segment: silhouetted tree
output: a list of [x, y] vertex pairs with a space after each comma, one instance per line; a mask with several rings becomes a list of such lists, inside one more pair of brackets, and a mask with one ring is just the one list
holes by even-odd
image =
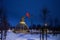
[[53, 19], [51, 18], [49, 19], [49, 23], [50, 25], [48, 26], [52, 27], [53, 25]]
[[34, 23], [32, 26], [32, 29], [36, 29], [36, 25]]
[[[48, 12], [49, 12], [47, 8], [43, 8], [42, 13], [43, 11], [43, 15], [44, 25], [45, 28], [46, 18]], [[42, 40], [44, 40], [44, 29], [42, 29]], [[46, 32], [46, 40], [47, 40], [47, 30]]]
[[59, 26], [58, 25], [58, 21], [59, 22], [58, 18], [55, 18], [54, 23], [55, 23], [55, 27]]
[[44, 23], [45, 25], [46, 18], [48, 11], [48, 9], [47, 8], [43, 8], [42, 13], [43, 11], [43, 17]]
[[38, 31], [41, 27], [41, 25], [39, 23], [36, 28]]
[[2, 39], [2, 35], [4, 35], [6, 39], [6, 34], [8, 29], [10, 25], [8, 22], [6, 14], [6, 9], [3, 8], [3, 6], [0, 10], [0, 29], [2, 33], [4, 30], [4, 34], [0, 33], [2, 34], [1, 37]]

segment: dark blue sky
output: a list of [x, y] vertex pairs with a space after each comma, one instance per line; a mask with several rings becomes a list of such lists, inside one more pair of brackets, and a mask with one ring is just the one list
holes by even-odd
[[[2, 3], [4, 3], [4, 7], [5, 7], [7, 11], [7, 15], [9, 23], [14, 26], [19, 23], [19, 22], [21, 18], [21, 16], [24, 16], [25, 15], [27, 11], [32, 15], [33, 15], [32, 19], [34, 24], [43, 24], [43, 22], [40, 16], [39, 17], [40, 13], [42, 16], [42, 10], [44, 6], [46, 6], [50, 12], [48, 15], [51, 15], [47, 17], [49, 21], [50, 17], [54, 19], [56, 17], [58, 17], [59, 19], [60, 15], [60, 1], [58, 0], [6, 0]], [[30, 20], [27, 18], [25, 19], [27, 24], [30, 25]]]

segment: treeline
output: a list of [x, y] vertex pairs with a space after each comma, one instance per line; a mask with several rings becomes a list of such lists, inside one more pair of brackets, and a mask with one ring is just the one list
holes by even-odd
[[38, 30], [43, 28], [54, 29], [52, 28], [56, 29], [56, 28], [60, 29], [60, 25], [58, 26], [52, 26], [50, 25], [46, 26], [42, 26], [39, 24], [37, 25], [33, 24], [33, 25], [28, 28], [30, 29], [34, 29]]

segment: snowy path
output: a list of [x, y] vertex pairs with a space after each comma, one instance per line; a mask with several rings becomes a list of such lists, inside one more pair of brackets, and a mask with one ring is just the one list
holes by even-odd
[[[11, 31], [9, 32], [7, 32], [6, 40], [40, 40], [40, 34], [23, 34], [25, 33], [16, 34]], [[48, 38], [48, 40], [60, 40], [59, 37], [60, 39], [60, 35], [56, 36], [49, 35]], [[45, 39], [45, 38], [44, 37], [44, 39]]]

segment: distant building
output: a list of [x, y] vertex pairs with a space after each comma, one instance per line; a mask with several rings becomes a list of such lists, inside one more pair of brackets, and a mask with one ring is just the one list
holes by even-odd
[[17, 33], [26, 33], [30, 30], [29, 29], [26, 23], [25, 22], [24, 18], [26, 17], [23, 16], [20, 21], [16, 26], [15, 30], [13, 30]]

